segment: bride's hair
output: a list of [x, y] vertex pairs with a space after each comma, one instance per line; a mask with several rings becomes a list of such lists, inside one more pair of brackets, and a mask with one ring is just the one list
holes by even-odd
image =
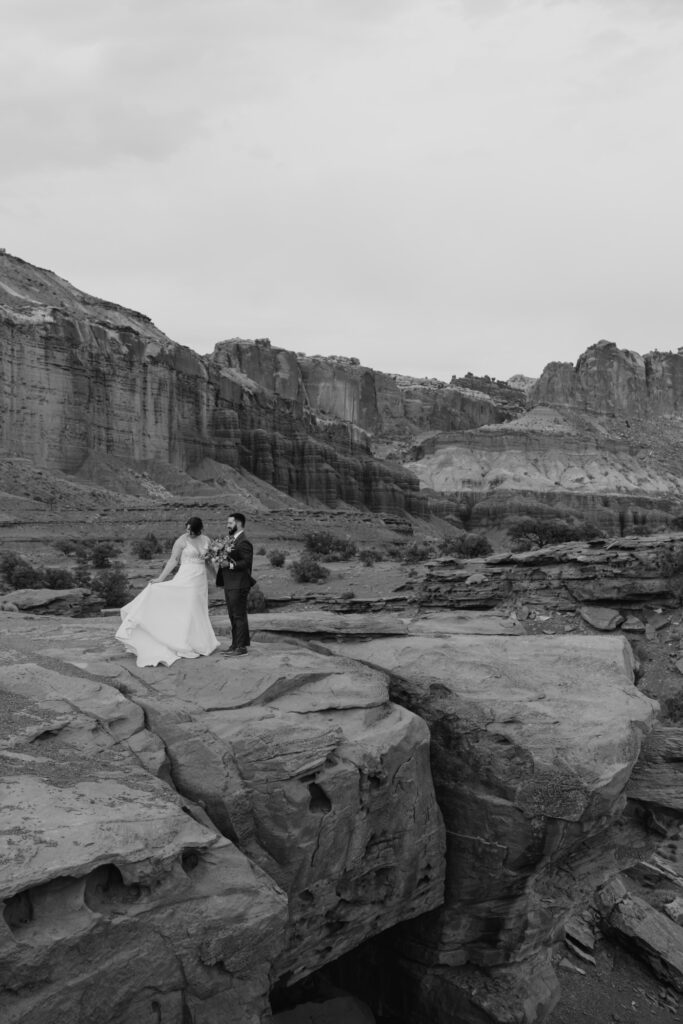
[[202, 519], [196, 516], [192, 516], [186, 521], [185, 526], [190, 528], [191, 534], [193, 536], [197, 536], [201, 534], [203, 530], [203, 524]]

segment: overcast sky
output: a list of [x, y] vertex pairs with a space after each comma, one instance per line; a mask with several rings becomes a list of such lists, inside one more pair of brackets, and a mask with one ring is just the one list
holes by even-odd
[[229, 337], [269, 337], [274, 345], [308, 353], [353, 355], [372, 368], [445, 379], [471, 371], [504, 379], [517, 372], [536, 377], [549, 360], [572, 361], [601, 337], [643, 353], [683, 346], [683, 0], [107, 0], [1, 0], [0, 77], [0, 245], [25, 260], [53, 270], [86, 291], [144, 312], [170, 337], [203, 353]]

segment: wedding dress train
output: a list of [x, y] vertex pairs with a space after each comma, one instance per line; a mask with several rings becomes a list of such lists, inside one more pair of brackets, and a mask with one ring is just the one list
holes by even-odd
[[210, 622], [208, 611], [208, 586], [204, 556], [209, 541], [205, 541], [198, 550], [192, 543], [187, 543], [181, 553], [179, 568], [172, 580], [151, 584], [120, 610], [122, 621], [115, 638], [122, 642], [128, 651], [136, 655], [139, 668], [161, 664], [169, 666], [180, 658], [194, 658], [212, 653], [219, 645]]

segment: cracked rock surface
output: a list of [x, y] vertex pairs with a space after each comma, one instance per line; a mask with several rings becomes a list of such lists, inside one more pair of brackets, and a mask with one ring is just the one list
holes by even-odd
[[256, 1024], [268, 1012], [269, 964], [283, 944], [287, 902], [275, 884], [227, 839], [191, 815], [178, 794], [142, 762], [161, 766], [160, 745], [145, 728], [142, 710], [113, 688], [64, 665], [62, 671], [27, 660], [0, 666], [2, 802], [0, 896], [4, 902], [0, 931], [0, 1018], [7, 1024], [85, 1024], [96, 1020], [105, 1024], [194, 1020], [217, 1024], [228, 1016]]
[[542, 1021], [557, 997], [558, 988], [547, 953], [569, 909], [581, 891], [589, 892], [633, 857], [636, 836], [620, 818], [626, 802], [626, 786], [640, 750], [642, 737], [653, 727], [657, 705], [634, 688], [631, 647], [618, 637], [454, 636], [450, 638], [414, 637], [338, 645], [334, 648], [392, 673], [392, 697], [421, 715], [431, 725], [433, 778], [448, 834], [446, 900], [442, 907], [416, 922], [402, 925], [383, 942], [387, 948], [369, 954], [376, 989], [384, 965], [400, 957], [399, 985], [387, 978], [388, 1005], [407, 998], [414, 1022], [445, 1020], [455, 1007], [465, 1021]]
[[0, 1019], [9, 1024], [157, 1024], [265, 1023], [271, 1019], [267, 993], [273, 983], [303, 976], [393, 924], [438, 906], [443, 898], [445, 837], [429, 771], [429, 729], [415, 714], [390, 702], [386, 675], [342, 657], [317, 654], [283, 644], [253, 645], [249, 658], [229, 660], [217, 656], [143, 670], [111, 640], [111, 622], [11, 616], [12, 636], [0, 654], [0, 762], [4, 778], [0, 855], [4, 915], [0, 925]]

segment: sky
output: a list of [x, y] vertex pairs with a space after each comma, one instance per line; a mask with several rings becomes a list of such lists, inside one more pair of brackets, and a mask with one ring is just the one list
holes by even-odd
[[572, 361], [602, 337], [639, 352], [676, 350], [683, 342], [683, 3], [679, 0], [107, 0], [0, 0], [3, 30], [0, 39], [0, 245], [20, 258], [52, 270], [86, 292], [144, 312], [171, 338], [204, 354], [223, 338], [270, 338], [273, 345], [309, 354], [353, 356], [374, 369], [444, 380], [470, 372], [505, 379], [518, 373], [536, 377], [550, 360]]

